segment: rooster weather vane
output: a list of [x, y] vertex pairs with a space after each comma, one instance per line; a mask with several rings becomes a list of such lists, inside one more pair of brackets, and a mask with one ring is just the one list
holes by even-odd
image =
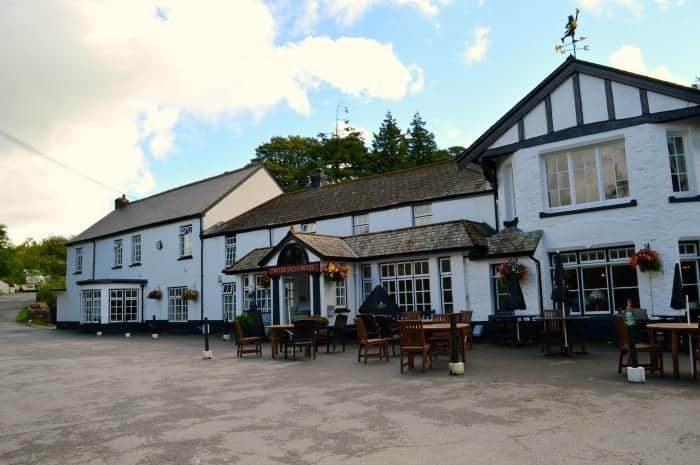
[[[582, 36], [578, 39], [576, 37], [576, 31], [578, 24], [578, 16], [581, 10], [577, 7], [576, 10], [575, 15], [568, 15], [568, 20], [565, 26], [565, 32], [561, 39], [561, 44], [557, 44], [555, 47], [555, 52], [561, 54], [569, 53], [575, 57], [578, 50], [588, 51], [589, 47], [586, 45], [581, 46], [579, 43], [586, 40], [586, 37]], [[566, 40], [567, 38], [571, 39], [567, 44]]]

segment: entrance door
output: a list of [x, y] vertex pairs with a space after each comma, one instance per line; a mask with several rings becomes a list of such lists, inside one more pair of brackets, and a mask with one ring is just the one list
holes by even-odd
[[288, 321], [293, 321], [296, 319], [307, 317], [311, 315], [309, 278], [309, 273], [298, 273], [300, 274], [287, 275], [283, 276], [284, 290], [284, 312], [286, 313]]

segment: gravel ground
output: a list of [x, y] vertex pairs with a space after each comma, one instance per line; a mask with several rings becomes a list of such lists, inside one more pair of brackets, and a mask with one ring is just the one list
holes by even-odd
[[[74, 332], [33, 328], [12, 323], [0, 323], [0, 463], [14, 464], [453, 464], [697, 464], [700, 454], [700, 384], [686, 377], [679, 382], [652, 376], [646, 385], [629, 385], [615, 371], [616, 355], [613, 347], [596, 347], [589, 356], [573, 358], [543, 357], [536, 347], [515, 349], [476, 344], [463, 377], [448, 376], [446, 360], [438, 360], [432, 372], [399, 374], [398, 359], [357, 364], [353, 345], [347, 353], [319, 354], [315, 361], [272, 360], [265, 345], [263, 358], [236, 359], [233, 344], [219, 340], [212, 342], [215, 360], [201, 360], [202, 339], [192, 336], [166, 336], [154, 341], [145, 335], [100, 337]], [[687, 371], [687, 359], [680, 360]]]

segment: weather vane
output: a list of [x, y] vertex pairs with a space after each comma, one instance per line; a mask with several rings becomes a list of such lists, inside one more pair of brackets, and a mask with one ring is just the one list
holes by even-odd
[[[565, 26], [565, 33], [561, 39], [561, 44], [555, 45], [555, 52], [560, 54], [571, 53], [575, 58], [578, 50], [588, 51], [589, 49], [588, 45], [578, 46], [579, 43], [586, 40], [586, 37], [582, 36], [577, 40], [575, 35], [577, 27], [578, 16], [581, 10], [576, 8], [575, 16], [571, 15], [568, 16], [568, 20]], [[566, 38], [570, 38], [570, 42], [566, 43]]]

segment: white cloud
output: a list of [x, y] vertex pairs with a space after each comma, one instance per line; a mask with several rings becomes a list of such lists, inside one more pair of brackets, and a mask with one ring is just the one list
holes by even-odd
[[476, 27], [473, 31], [473, 38], [471, 42], [465, 43], [465, 50], [463, 56], [464, 61], [467, 66], [471, 66], [483, 60], [488, 52], [489, 44], [489, 37], [490, 27]]
[[609, 56], [609, 61], [614, 67], [640, 74], [648, 75], [652, 77], [688, 86], [688, 82], [685, 81], [672, 75], [669, 68], [665, 65], [660, 65], [648, 71], [644, 59], [641, 48], [629, 45], [623, 45]]
[[422, 91], [424, 87], [424, 70], [419, 66], [414, 64], [409, 67], [409, 69], [415, 76], [408, 88], [409, 92], [413, 93], [417, 93]]
[[183, 114], [209, 122], [223, 121], [227, 124], [245, 115], [260, 119], [273, 107], [284, 103], [301, 115], [310, 112], [309, 93], [323, 84], [350, 95], [396, 100], [422, 87], [422, 71], [402, 63], [391, 45], [368, 39], [312, 37], [282, 45], [275, 43], [278, 32], [274, 16], [261, 0], [216, 1], [204, 8], [197, 2], [173, 0], [137, 0], [117, 2], [12, 2], [4, 7], [0, 22], [3, 38], [0, 57], [5, 66], [0, 76], [0, 92], [3, 97], [1, 128], [33, 144], [57, 159], [112, 186], [114, 190], [98, 187], [0, 138], [0, 171], [4, 177], [0, 189], [0, 218], [16, 242], [27, 236], [42, 237], [50, 233], [75, 234], [104, 214], [120, 191], [140, 195], [153, 189], [154, 183], [142, 145], [156, 158], [165, 158], [177, 144], [174, 129]]
[[621, 9], [626, 12], [631, 13], [637, 16], [642, 14], [650, 3], [660, 10], [665, 10], [674, 5], [679, 7], [684, 5], [684, 0], [676, 0], [675, 2], [670, 0], [581, 0], [574, 3], [581, 6], [582, 12], [589, 12], [596, 15], [604, 14], [612, 16], [613, 10], [617, 8]]

